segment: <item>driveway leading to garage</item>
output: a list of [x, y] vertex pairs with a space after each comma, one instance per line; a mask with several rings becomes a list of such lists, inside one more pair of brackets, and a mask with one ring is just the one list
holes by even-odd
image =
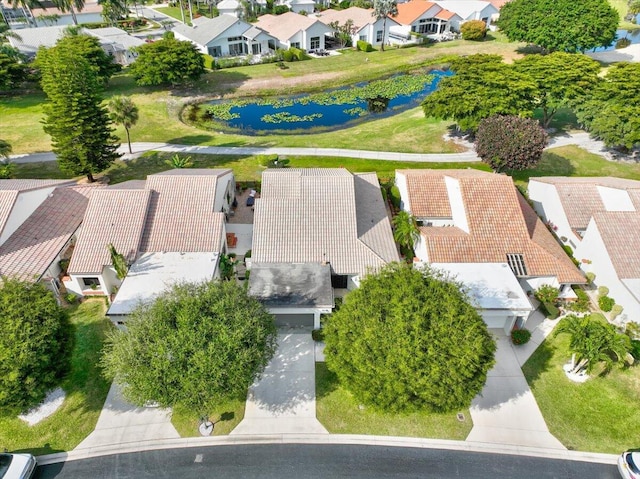
[[481, 394], [474, 399], [470, 411], [474, 425], [466, 441], [559, 449], [566, 449], [549, 431], [539, 408], [524, 376], [517, 357], [510, 340], [502, 330], [491, 330], [497, 340], [496, 365], [488, 374], [487, 381]]
[[276, 353], [259, 380], [250, 387], [243, 421], [231, 432], [232, 435], [257, 434], [268, 434], [307, 433], [329, 434], [316, 418], [315, 383], [315, 366], [314, 343], [309, 330], [293, 329], [281, 330], [278, 336], [278, 347]]

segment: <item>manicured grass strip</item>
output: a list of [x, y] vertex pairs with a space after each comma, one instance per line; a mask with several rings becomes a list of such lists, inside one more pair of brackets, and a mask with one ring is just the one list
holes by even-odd
[[6, 448], [13, 451], [27, 451], [39, 455], [71, 450], [79, 444], [94, 429], [111, 384], [102, 376], [99, 360], [106, 332], [113, 326], [105, 316], [105, 302], [101, 299], [91, 299], [71, 309], [71, 320], [75, 330], [75, 342], [72, 360], [72, 370], [62, 385], [66, 393], [66, 398], [61, 408], [53, 415], [32, 427], [15, 416], [0, 415], [0, 448]]
[[[214, 428], [213, 435], [227, 435], [244, 419], [245, 405], [245, 400], [236, 400], [221, 404], [216, 404], [212, 405], [208, 412], [210, 421], [214, 422]], [[177, 406], [173, 408], [172, 423], [181, 437], [191, 437], [200, 436], [198, 429], [200, 417], [198, 411], [192, 411], [181, 406]]]
[[[178, 20], [182, 22], [183, 18], [180, 7], [156, 7], [155, 10]], [[190, 17], [186, 11], [184, 15], [184, 20], [188, 22]]]
[[562, 371], [562, 365], [570, 360], [571, 355], [568, 349], [569, 335], [563, 334], [555, 338], [548, 337], [525, 364], [523, 371], [550, 430], [568, 449], [617, 454], [628, 449], [640, 447], [640, 409], [637, 404], [640, 393], [640, 367], [636, 366], [622, 370], [616, 369], [604, 377], [593, 377], [583, 384], [572, 383]]
[[325, 363], [316, 363], [316, 412], [318, 420], [325, 426], [330, 433], [339, 434], [356, 434], [398, 436], [433, 438], [460, 440], [465, 440], [472, 427], [472, 421], [468, 410], [461, 411], [465, 416], [465, 422], [458, 421], [455, 413], [439, 414], [424, 412], [405, 414], [396, 414], [376, 412], [368, 408], [361, 409], [350, 393], [340, 386], [336, 376], [326, 368]]

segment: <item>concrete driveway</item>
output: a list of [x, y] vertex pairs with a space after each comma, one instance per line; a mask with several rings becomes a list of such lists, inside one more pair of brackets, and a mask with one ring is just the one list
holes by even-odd
[[497, 340], [496, 364], [489, 374], [481, 394], [474, 399], [470, 411], [474, 425], [466, 441], [559, 449], [566, 449], [549, 431], [538, 406], [520, 367], [519, 362], [510, 340], [501, 330], [491, 330]]
[[261, 377], [250, 387], [243, 420], [230, 434], [235, 435], [248, 434], [252, 435], [261, 434], [311, 433], [328, 434], [327, 430], [316, 420], [314, 342], [309, 331], [292, 329], [278, 333], [278, 349]]
[[137, 407], [129, 403], [123, 398], [117, 385], [113, 382], [95, 428], [93, 432], [75, 448], [81, 449], [119, 444], [123, 444], [164, 439], [175, 439], [180, 437], [171, 422], [171, 411], [166, 409]]

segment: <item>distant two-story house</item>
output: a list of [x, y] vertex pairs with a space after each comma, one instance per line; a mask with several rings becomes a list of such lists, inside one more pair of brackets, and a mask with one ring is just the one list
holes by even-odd
[[[235, 181], [231, 170], [176, 169], [148, 176], [146, 181], [128, 182], [101, 189], [92, 194], [68, 269], [69, 277], [65, 284], [68, 291], [84, 296], [97, 295], [114, 296], [107, 314], [116, 324], [124, 323], [126, 318], [137, 305], [151, 300], [173, 283], [184, 281], [194, 282], [210, 280], [219, 276], [218, 263], [220, 255], [226, 252], [225, 218], [235, 197]], [[118, 253], [123, 255], [131, 266], [125, 278], [118, 278], [108, 248], [111, 243]]]
[[640, 322], [640, 249], [635, 245], [640, 235], [640, 181], [608, 177], [579, 178], [575, 177], [542, 177], [529, 180], [529, 196], [536, 210], [563, 243], [571, 248], [583, 271], [595, 273], [595, 284], [609, 288], [609, 296], [624, 308], [618, 320]]
[[419, 239], [415, 245], [416, 260], [447, 272], [463, 283], [489, 327], [504, 329], [507, 333], [516, 325], [520, 327], [524, 325], [532, 308], [524, 292], [530, 293], [544, 284], [558, 286], [566, 297], [574, 295], [570, 285], [585, 283], [585, 279], [524, 198], [517, 190], [511, 177], [469, 169], [465, 170], [397, 170], [396, 183], [402, 199], [402, 209], [412, 214], [419, 223]]
[[267, 32], [278, 40], [278, 47], [286, 49], [292, 47], [304, 50], [316, 50], [325, 48], [325, 37], [333, 33], [332, 29], [324, 23], [316, 18], [302, 15], [292, 12], [288, 12], [281, 15], [275, 15], [269, 14], [260, 16], [254, 26]]
[[412, 0], [408, 2], [398, 4], [398, 14], [392, 18], [400, 24], [410, 28], [410, 32], [426, 35], [438, 35], [452, 31], [458, 31], [459, 22], [463, 20], [453, 12], [433, 2], [421, 0]]
[[249, 288], [251, 294], [261, 300], [275, 316], [277, 325], [320, 327], [320, 315], [331, 311], [334, 304], [333, 297], [334, 289], [344, 291], [357, 287], [361, 278], [367, 273], [399, 259], [376, 173], [353, 174], [344, 169], [292, 169], [269, 169], [263, 173], [261, 196], [255, 202], [252, 260]]

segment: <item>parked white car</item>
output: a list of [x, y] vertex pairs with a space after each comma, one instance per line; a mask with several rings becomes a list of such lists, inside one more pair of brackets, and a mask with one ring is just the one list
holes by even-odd
[[640, 452], [624, 452], [618, 459], [618, 468], [621, 475], [624, 479], [640, 479]]
[[30, 454], [22, 454], [0, 453], [0, 479], [28, 479], [32, 477], [35, 471], [37, 464], [35, 457]]

